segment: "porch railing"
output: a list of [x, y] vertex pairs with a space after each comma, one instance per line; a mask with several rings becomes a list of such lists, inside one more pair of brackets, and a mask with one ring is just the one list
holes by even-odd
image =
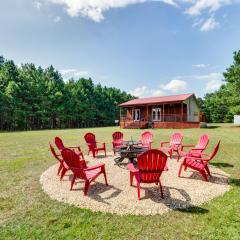
[[121, 122], [129, 122], [127, 123], [133, 122], [137, 124], [141, 124], [141, 122], [145, 124], [145, 123], [160, 122], [199, 122], [199, 116], [197, 115], [193, 115], [183, 114], [185, 115], [177, 114], [164, 114], [166, 115], [162, 115], [159, 120], [153, 120], [151, 117], [148, 119], [142, 117], [139, 121], [134, 121], [134, 119], [130, 117], [126, 116], [121, 116], [120, 119]]

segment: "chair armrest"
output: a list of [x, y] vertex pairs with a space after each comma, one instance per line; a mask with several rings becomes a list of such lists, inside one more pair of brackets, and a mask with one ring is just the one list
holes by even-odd
[[187, 156], [186, 159], [199, 160], [205, 162], [203, 161], [208, 161], [211, 159], [209, 158], [205, 158], [205, 159], [201, 157], [195, 157]]
[[129, 168], [130, 172], [134, 173], [138, 173], [139, 171], [140, 170], [136, 169], [132, 163], [129, 163], [128, 166], [128, 170]]
[[85, 168], [84, 171], [94, 170], [95, 169], [100, 168], [105, 166], [105, 164], [101, 163], [102, 164], [98, 164], [94, 166]]
[[204, 150], [204, 148], [193, 148], [189, 151], [196, 150]]
[[194, 147], [196, 145], [192, 144], [185, 144], [187, 145], [183, 145], [181, 146], [181, 150], [182, 152], [184, 148], [190, 147]]
[[67, 148], [75, 148], [80, 149], [80, 146], [70, 146]]
[[163, 147], [164, 144], [169, 144], [171, 142], [167, 141], [169, 142], [160, 142], [160, 147]]

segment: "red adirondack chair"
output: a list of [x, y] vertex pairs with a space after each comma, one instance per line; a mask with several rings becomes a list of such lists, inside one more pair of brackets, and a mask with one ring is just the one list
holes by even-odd
[[[185, 155], [196, 157], [201, 157], [201, 153], [205, 150], [209, 142], [209, 138], [208, 134], [202, 134], [199, 138], [199, 139], [196, 145], [191, 144], [187, 145], [181, 145], [180, 155], [183, 157], [187, 156]], [[188, 152], [184, 151], [184, 148], [191, 148]]]
[[68, 166], [65, 164], [61, 156], [61, 154], [57, 154], [54, 148], [50, 142], [49, 141], [50, 149], [53, 155], [59, 162], [59, 166], [57, 174], [58, 176], [61, 172], [61, 176], [60, 178], [62, 181], [62, 179], [67, 171], [69, 170]]
[[[178, 157], [178, 162], [180, 157], [179, 151], [181, 146], [181, 145], [183, 137], [184, 136], [180, 133], [174, 133], [171, 137], [170, 142], [160, 142], [160, 150], [163, 151], [168, 151], [169, 154], [171, 159], [172, 159], [173, 152], [176, 152]], [[163, 145], [168, 144], [170, 145], [166, 147]]]
[[162, 199], [163, 197], [163, 192], [161, 183], [160, 178], [163, 171], [164, 171], [167, 159], [167, 155], [163, 152], [156, 149], [152, 149], [145, 152], [137, 157], [137, 162], [138, 168], [135, 168], [133, 164], [131, 163], [127, 164], [130, 171], [130, 184], [132, 187], [133, 177], [134, 175], [137, 182], [138, 198], [140, 201], [140, 183], [154, 183], [158, 184], [159, 182], [161, 195]]
[[123, 133], [122, 133], [118, 131], [116, 133], [115, 131], [112, 135], [112, 141], [113, 151], [115, 155], [115, 150], [113, 150], [117, 147], [119, 147], [123, 146], [122, 143], [124, 141], [123, 138]]
[[200, 157], [188, 156], [184, 157], [184, 159], [180, 167], [178, 175], [180, 177], [183, 166], [185, 171], [188, 167], [197, 171], [199, 171], [205, 180], [208, 181], [208, 178], [207, 173], [210, 177], [211, 176], [210, 171], [208, 165], [209, 161], [213, 159], [217, 153], [219, 149], [220, 144], [220, 140], [217, 145], [215, 147], [212, 153], [210, 154], [201, 153], [201, 155]]
[[146, 131], [142, 133], [141, 138], [142, 146], [144, 147], [148, 147], [146, 148], [151, 149], [151, 145], [153, 141], [153, 135], [150, 131]]
[[73, 172], [73, 174], [71, 182], [70, 190], [72, 190], [74, 184], [76, 179], [77, 178], [81, 179], [85, 181], [84, 191], [84, 195], [87, 195], [90, 184], [93, 181], [101, 174], [105, 175], [104, 176], [106, 185], [108, 185], [107, 180], [105, 169], [105, 165], [103, 164], [99, 164], [91, 167], [87, 167], [85, 160], [81, 160], [80, 157], [72, 150], [66, 148], [62, 150], [62, 156], [64, 161], [72, 172]]
[[[62, 139], [59, 137], [55, 137], [55, 144], [59, 150], [60, 152], [65, 148], [66, 148], [63, 143]], [[81, 156], [82, 159], [84, 159], [84, 156], [81, 150], [80, 146], [71, 146], [73, 147], [68, 146], [67, 148], [74, 150], [77, 155]]]
[[[88, 154], [88, 156], [90, 152], [92, 152], [94, 159], [97, 153], [98, 154], [99, 151], [104, 151], [105, 155], [106, 158], [106, 144], [104, 143], [97, 142], [94, 134], [92, 133], [86, 133], [84, 137], [89, 149]], [[98, 146], [98, 144], [102, 144], [102, 147]]]

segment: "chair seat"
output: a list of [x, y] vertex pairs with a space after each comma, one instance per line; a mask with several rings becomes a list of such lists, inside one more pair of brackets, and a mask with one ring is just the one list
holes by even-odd
[[101, 172], [101, 168], [96, 169], [87, 171], [85, 171], [86, 178], [89, 180], [90, 180], [98, 176]]
[[204, 163], [194, 160], [190, 159], [186, 159], [186, 160], [185, 164], [190, 167], [197, 170], [203, 170], [205, 167]]
[[201, 157], [201, 154], [196, 152], [188, 152], [180, 151], [179, 154], [180, 152], [180, 156], [185, 157], [189, 156], [199, 158]]

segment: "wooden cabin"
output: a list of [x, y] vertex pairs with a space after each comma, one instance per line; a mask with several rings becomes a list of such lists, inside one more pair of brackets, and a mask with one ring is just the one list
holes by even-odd
[[120, 127], [123, 128], [198, 128], [203, 114], [200, 111], [196, 98], [194, 94], [180, 94], [182, 95], [163, 96], [159, 97], [141, 98], [128, 101], [120, 104]]

